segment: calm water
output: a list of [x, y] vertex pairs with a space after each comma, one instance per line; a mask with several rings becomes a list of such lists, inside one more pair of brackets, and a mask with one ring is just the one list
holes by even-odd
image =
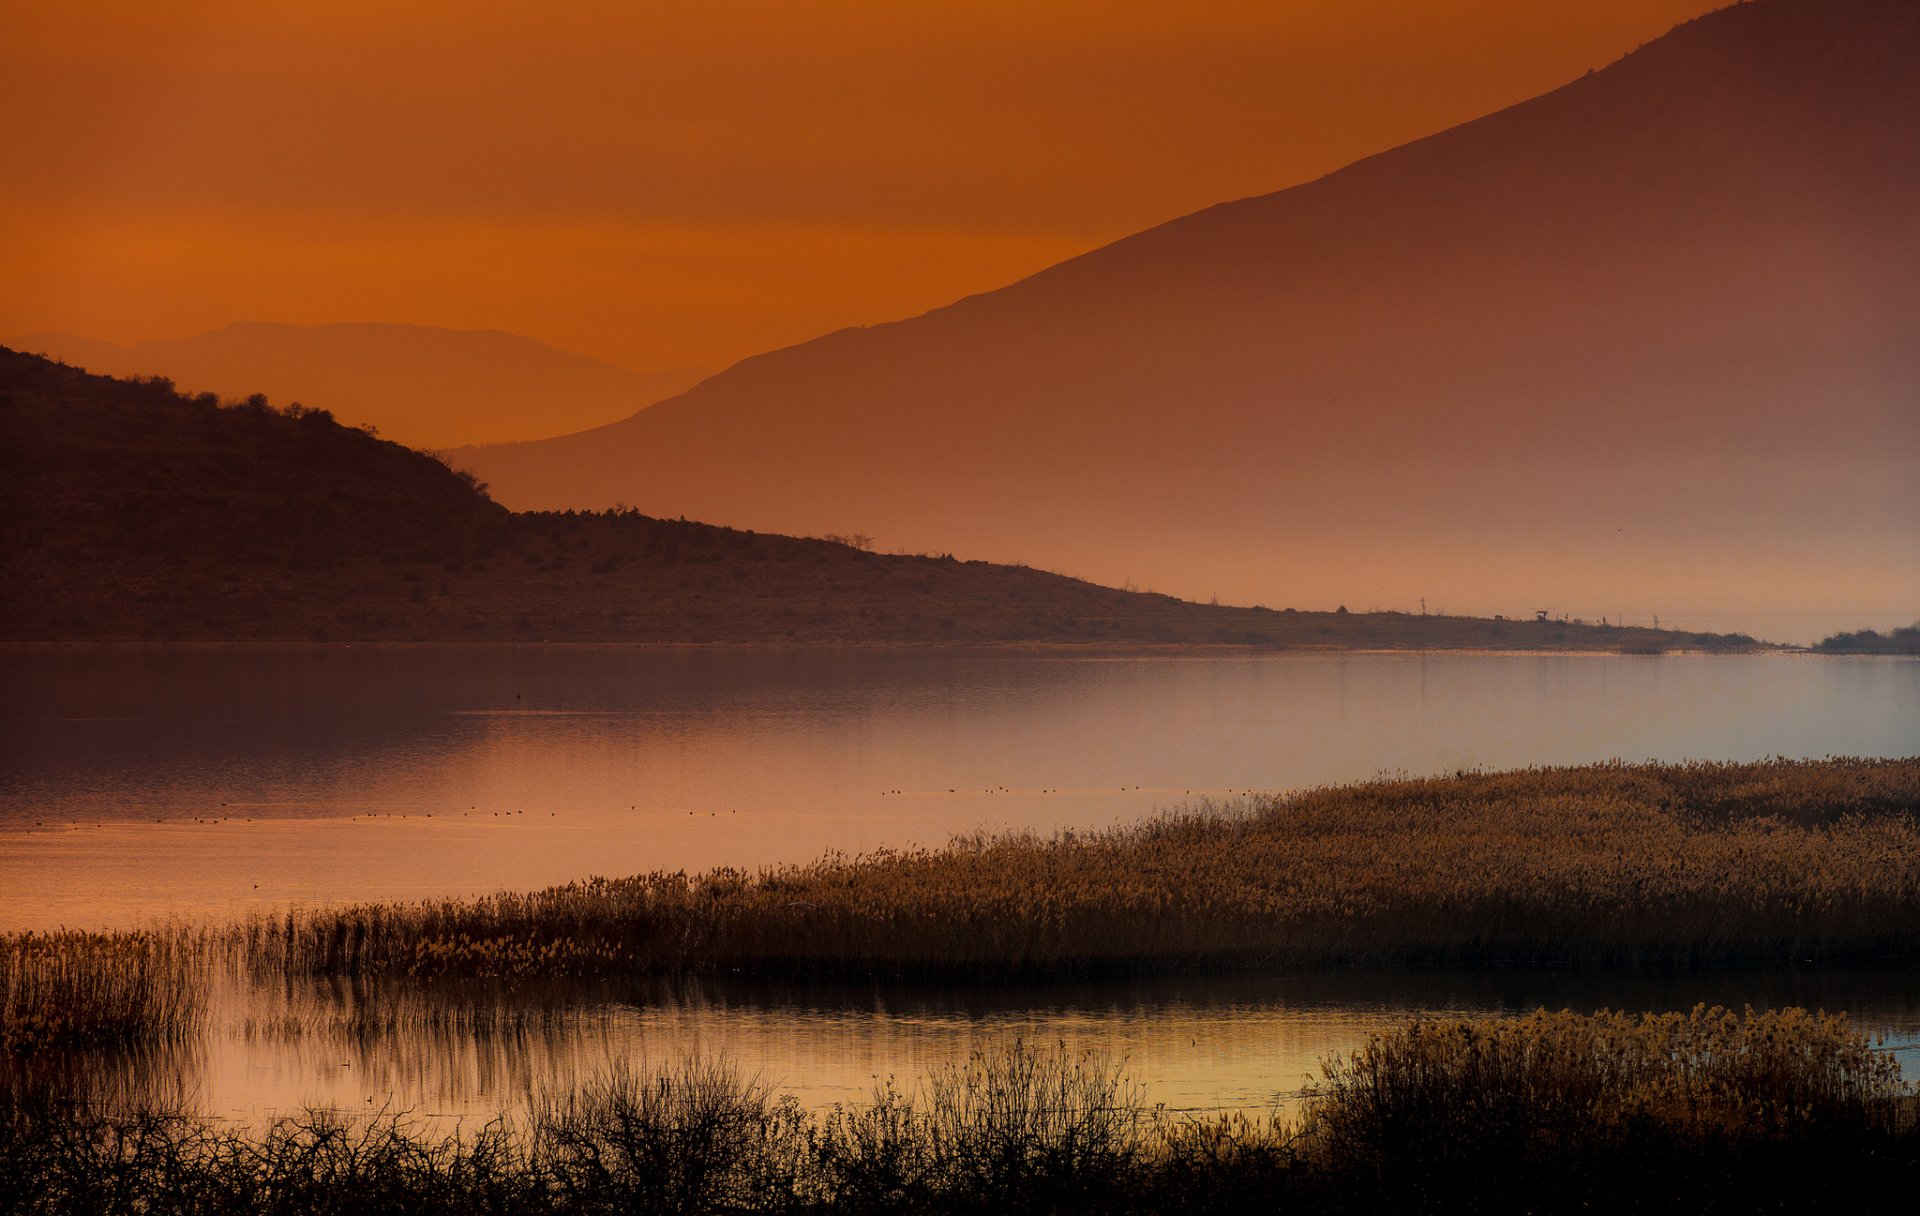
[[[354, 995], [318, 986], [289, 994], [224, 996], [206, 1038], [185, 1048], [131, 1061], [93, 1059], [65, 1084], [114, 1099], [155, 1099], [255, 1126], [314, 1108], [343, 1112], [402, 1111], [419, 1120], [475, 1124], [501, 1113], [518, 1115], [543, 1093], [562, 1093], [615, 1065], [669, 1066], [689, 1056], [724, 1059], [742, 1073], [813, 1108], [861, 1104], [887, 1079], [909, 1094], [934, 1070], [1020, 1038], [1039, 1046], [1101, 1053], [1144, 1089], [1145, 1100], [1177, 1113], [1261, 1112], [1289, 1106], [1324, 1061], [1416, 1016], [1523, 1015], [1538, 1008], [1688, 1010], [1697, 1003], [1846, 1010], [1912, 1078], [1920, 1077], [1920, 991], [1909, 968], [1846, 967], [1785, 971], [1582, 975], [1560, 972], [1359, 971], [1297, 976], [1217, 976], [935, 992], [924, 988], [660, 982], [487, 996], [467, 988], [428, 999], [375, 1001], [371, 1029]], [[457, 1026], [435, 1020], [450, 1008], [462, 1013]]]
[[[130, 924], [165, 915], [217, 916], [327, 901], [466, 893], [646, 870], [804, 860], [824, 851], [939, 843], [972, 829], [1098, 827], [1185, 802], [1400, 773], [1582, 761], [1920, 754], [1920, 662], [1792, 657], [1165, 654], [1120, 656], [922, 652], [770, 652], [587, 650], [63, 652], [0, 655], [0, 928]], [[378, 1034], [350, 1031], [328, 999], [302, 1005], [301, 1034], [262, 1033], [259, 1008], [225, 1001], [208, 1042], [140, 1076], [165, 1077], [207, 1108], [246, 1117], [313, 1104], [362, 1109], [391, 1101], [423, 1112], [471, 1117], [619, 1058], [721, 1053], [813, 1104], [859, 1099], [879, 1076], [913, 1077], [1008, 1034], [1108, 1049], [1172, 1108], [1253, 1107], [1295, 1089], [1321, 1058], [1415, 1012], [1581, 1007], [1687, 1008], [1697, 1000], [1848, 1007], [1910, 1057], [1920, 1025], [1909, 971], [1639, 980], [1428, 975], [1208, 981], [968, 995], [836, 990], [576, 994], [531, 1023], [516, 1015], [489, 1033], [417, 1025]]]
[[0, 655], [0, 927], [125, 924], [165, 914], [223, 915], [298, 902], [429, 896], [562, 882], [590, 875], [809, 859], [825, 850], [932, 844], [980, 827], [1052, 829], [1110, 824], [1183, 802], [1407, 772], [1617, 759], [1718, 759], [1920, 752], [1920, 663], [1779, 656], [1734, 657], [1202, 654], [1102, 657], [993, 653], [775, 653], [585, 650], [58, 653]]

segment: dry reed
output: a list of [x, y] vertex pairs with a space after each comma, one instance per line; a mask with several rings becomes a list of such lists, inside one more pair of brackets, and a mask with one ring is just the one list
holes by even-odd
[[0, 935], [0, 1054], [20, 1055], [51, 1048], [150, 1046], [191, 1034], [199, 1026], [206, 975], [205, 941], [174, 932], [103, 933], [61, 932]]
[[1695, 963], [1905, 955], [1920, 939], [1920, 760], [1839, 760], [1741, 764], [1601, 765], [1383, 781], [1176, 811], [1134, 826], [1089, 835], [976, 837], [941, 848], [829, 857], [806, 865], [590, 880], [532, 893], [407, 905], [370, 905], [255, 922], [242, 930], [244, 950], [260, 968], [305, 973], [522, 976], [618, 974], [703, 967], [788, 971], [998, 974], [1213, 965], [1309, 965], [1340, 962]]

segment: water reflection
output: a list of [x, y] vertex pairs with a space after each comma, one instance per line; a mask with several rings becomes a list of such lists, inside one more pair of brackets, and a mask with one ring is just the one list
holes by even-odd
[[1354, 970], [1302, 975], [1209, 975], [974, 989], [892, 984], [807, 984], [717, 979], [524, 985], [309, 983], [260, 989], [234, 984], [218, 997], [211, 1031], [200, 1041], [149, 1054], [41, 1059], [38, 1081], [55, 1092], [110, 1101], [168, 1102], [254, 1126], [316, 1107], [340, 1112], [405, 1111], [422, 1120], [473, 1124], [503, 1113], [517, 1118], [539, 1094], [576, 1087], [616, 1062], [670, 1064], [690, 1055], [721, 1057], [813, 1108], [866, 1101], [875, 1084], [890, 1077], [909, 1089], [932, 1070], [1014, 1037], [1106, 1052], [1170, 1112], [1263, 1111], [1288, 1102], [1325, 1059], [1417, 1015], [1526, 1014], [1536, 1008], [1686, 1010], [1698, 1003], [1848, 1010], [1860, 1028], [1884, 1039], [1910, 1078], [1920, 1077], [1920, 990], [1910, 965], [1587, 974], [1539, 970]]
[[1920, 750], [1920, 663], [1788, 657], [1268, 654], [1073, 655], [999, 652], [737, 652], [584, 650], [62, 651], [0, 655], [0, 927], [125, 924], [167, 914], [229, 916], [301, 902], [403, 898], [536, 886], [598, 874], [804, 860], [827, 850], [938, 843], [978, 827], [1096, 827], [1203, 796], [1453, 769], [1599, 760], [1911, 754]]

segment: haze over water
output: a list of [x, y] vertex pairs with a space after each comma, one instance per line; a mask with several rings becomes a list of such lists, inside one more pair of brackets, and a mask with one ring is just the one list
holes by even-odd
[[938, 845], [974, 829], [1052, 831], [1110, 826], [1182, 804], [1402, 773], [1584, 762], [1912, 754], [1920, 749], [1920, 663], [1783, 656], [1697, 657], [1367, 654], [659, 651], [611, 649], [46, 652], [0, 658], [9, 693], [0, 714], [0, 925], [12, 928], [132, 924], [166, 915], [218, 917], [330, 901], [409, 899], [562, 883], [594, 875], [806, 861], [826, 851]]

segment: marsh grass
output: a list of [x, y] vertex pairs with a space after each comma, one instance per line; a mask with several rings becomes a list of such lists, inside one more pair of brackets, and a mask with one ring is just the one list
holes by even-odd
[[860, 1211], [938, 1207], [955, 1195], [987, 1210], [1111, 1205], [1166, 1149], [1163, 1112], [1146, 1104], [1144, 1091], [1103, 1053], [1039, 1048], [1018, 1039], [995, 1050], [975, 1050], [964, 1063], [950, 1064], [932, 1073], [915, 1093], [903, 1096], [891, 1078], [877, 1088], [866, 1106], [834, 1109], [812, 1130], [810, 1144], [825, 1197]]
[[1701, 1006], [1688, 1013], [1654, 1014], [1539, 1012], [1525, 1019], [1415, 1022], [1325, 1066], [1323, 1079], [1305, 1092], [1306, 1136], [1323, 1157], [1396, 1169], [1423, 1160], [1518, 1160], [1616, 1150], [1647, 1128], [1698, 1143], [1800, 1141], [1812, 1137], [1832, 1139], [1896, 1132], [1911, 1118], [1903, 1113], [1901, 1072], [1892, 1055], [1876, 1051], [1842, 1016], [1791, 1009], [1756, 1014]]
[[805, 865], [589, 880], [531, 893], [405, 905], [369, 905], [255, 921], [239, 931], [242, 951], [261, 973], [499, 977], [614, 976], [693, 969], [982, 977], [1235, 965], [1311, 966], [1332, 963], [1688, 964], [1904, 955], [1920, 940], [1920, 760], [1838, 760], [1741, 764], [1603, 765], [1381, 781], [1174, 811], [1140, 824], [1091, 834], [978, 836], [938, 849], [832, 855]]
[[435, 1133], [399, 1114], [350, 1119], [315, 1113], [252, 1134], [165, 1112], [112, 1113], [0, 1095], [0, 1212], [527, 1213], [1233, 1212], [1292, 1208], [1319, 1212], [1863, 1210], [1862, 1200], [1920, 1168], [1920, 1135], [1897, 1074], [1843, 1018], [1792, 1010], [1759, 1014], [1701, 1007], [1688, 1014], [1537, 1014], [1527, 1019], [1417, 1022], [1330, 1062], [1297, 1118], [1177, 1118], [1154, 1106], [1104, 1057], [1015, 1041], [932, 1075], [907, 1096], [883, 1084], [868, 1103], [813, 1116], [715, 1061], [687, 1061], [664, 1070], [624, 1069], [538, 1105], [530, 1122]]
[[1874, 1210], [1871, 1196], [1920, 1164], [1913, 1095], [1890, 1055], [1875, 1051], [1842, 1017], [1791, 1009], [1760, 1014], [1699, 1006], [1687, 1014], [1537, 1013], [1527, 1019], [1418, 1022], [1325, 1065], [1323, 1079], [1307, 1091], [1301, 1133], [1305, 1160], [1391, 1211], [1454, 1207], [1490, 1179], [1533, 1210]]
[[529, 1170], [565, 1210], [609, 1210], [675, 1213], [778, 1210], [813, 1185], [809, 1116], [791, 1098], [775, 1101], [764, 1084], [744, 1078], [724, 1062], [691, 1057], [670, 1068], [649, 1072], [623, 1066], [571, 1093], [543, 1098], [535, 1108], [526, 1156]]
[[[989, 979], [1238, 966], [1425, 963], [1690, 964], [1911, 956], [1920, 937], [1920, 759], [1676, 765], [1606, 765], [1383, 781], [1176, 811], [1128, 828], [1052, 837], [981, 835], [938, 849], [826, 857], [808, 865], [592, 880], [528, 894], [296, 913], [222, 929], [0, 936], [0, 1053], [12, 1057], [67, 1047], [128, 1048], [182, 1041], [201, 1029], [209, 994], [221, 983], [248, 985], [256, 1033], [290, 1033], [317, 1025], [362, 1038], [425, 1032], [523, 1034], [571, 1017], [579, 1001], [528, 999], [527, 993], [697, 972]], [[329, 1000], [290, 1000], [313, 982], [331, 989]]]
[[211, 954], [205, 936], [181, 930], [132, 933], [53, 932], [0, 935], [0, 1055], [23, 1055], [44, 1050], [80, 1047], [133, 1048], [178, 1041], [195, 1033], [201, 1024]]

